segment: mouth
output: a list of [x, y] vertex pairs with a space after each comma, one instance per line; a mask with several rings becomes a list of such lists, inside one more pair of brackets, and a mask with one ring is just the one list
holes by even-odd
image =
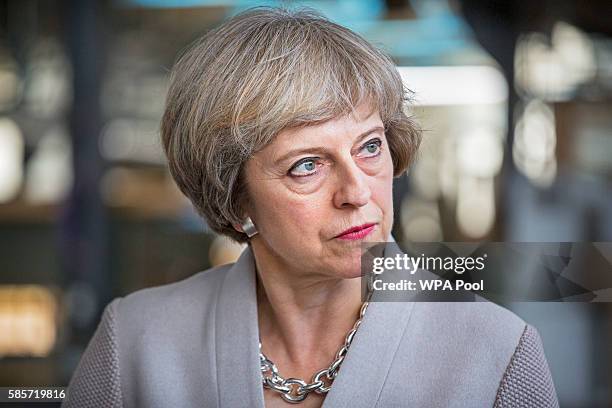
[[376, 226], [376, 223], [367, 223], [365, 224], [349, 228], [338, 235], [334, 238], [345, 240], [356, 240], [363, 239], [373, 231]]

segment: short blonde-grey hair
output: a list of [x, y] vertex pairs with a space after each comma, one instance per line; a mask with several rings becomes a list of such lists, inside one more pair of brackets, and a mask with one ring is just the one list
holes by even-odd
[[161, 124], [161, 137], [171, 173], [181, 190], [205, 219], [212, 230], [241, 242], [247, 241], [246, 235], [235, 230], [232, 226], [242, 222], [248, 197], [243, 173], [244, 163], [255, 153], [270, 143], [276, 135], [284, 129], [321, 123], [351, 112], [362, 102], [368, 101], [379, 113], [384, 125], [396, 176], [401, 175], [409, 165], [419, 146], [421, 133], [404, 110], [409, 95], [391, 59], [354, 32], [330, 21], [312, 10], [290, 10], [275, 8], [255, 8], [234, 16], [207, 34], [179, 58], [172, 71], [164, 115]]

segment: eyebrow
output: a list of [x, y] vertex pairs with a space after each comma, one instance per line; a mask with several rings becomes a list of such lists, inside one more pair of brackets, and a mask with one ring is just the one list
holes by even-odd
[[[326, 148], [318, 147], [314, 147], [310, 148], [296, 149], [291, 150], [284, 154], [274, 161], [274, 164], [278, 164], [283, 161], [292, 156], [307, 153], [321, 153], [326, 151]], [[376, 126], [362, 133], [357, 137], [356, 142], [358, 144], [365, 138], [371, 134], [377, 132], [384, 132], [384, 127], [380, 126]]]

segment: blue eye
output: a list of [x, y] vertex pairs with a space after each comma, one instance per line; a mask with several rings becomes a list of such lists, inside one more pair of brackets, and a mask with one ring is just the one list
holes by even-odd
[[294, 176], [307, 176], [316, 173], [316, 163], [314, 159], [308, 158], [309, 159], [304, 159], [295, 164], [290, 170], [289, 173]]
[[362, 148], [362, 151], [365, 151], [365, 156], [368, 157], [373, 157], [379, 154], [382, 143], [383, 142], [379, 139], [373, 139], [365, 144]]

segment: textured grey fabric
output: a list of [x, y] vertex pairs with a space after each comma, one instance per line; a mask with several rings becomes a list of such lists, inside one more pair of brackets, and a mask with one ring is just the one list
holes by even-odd
[[527, 325], [509, 365], [504, 374], [497, 393], [494, 408], [526, 407], [559, 407], [554, 385], [550, 376], [540, 337], [536, 329], [531, 326]]
[[101, 322], [89, 343], [70, 382], [67, 395], [61, 407], [73, 407], [96, 408], [100, 407], [119, 408], [123, 406], [121, 393], [117, 338], [115, 328], [115, 308], [118, 298], [105, 308]]
[[[71, 407], [223, 407], [264, 407], [258, 352], [258, 329], [255, 268], [252, 252], [247, 248], [236, 263], [204, 271], [177, 283], [135, 292], [110, 304], [73, 377], [64, 406]], [[522, 394], [529, 394], [530, 407], [550, 407], [549, 401], [557, 402], [553, 388], [533, 386], [535, 377], [543, 384], [552, 384], [538, 337], [525, 330], [527, 324], [511, 312], [490, 302], [406, 302], [371, 302], [336, 380], [323, 402], [323, 408], [422, 407], [490, 407], [503, 401], [503, 407], [520, 405]]]

